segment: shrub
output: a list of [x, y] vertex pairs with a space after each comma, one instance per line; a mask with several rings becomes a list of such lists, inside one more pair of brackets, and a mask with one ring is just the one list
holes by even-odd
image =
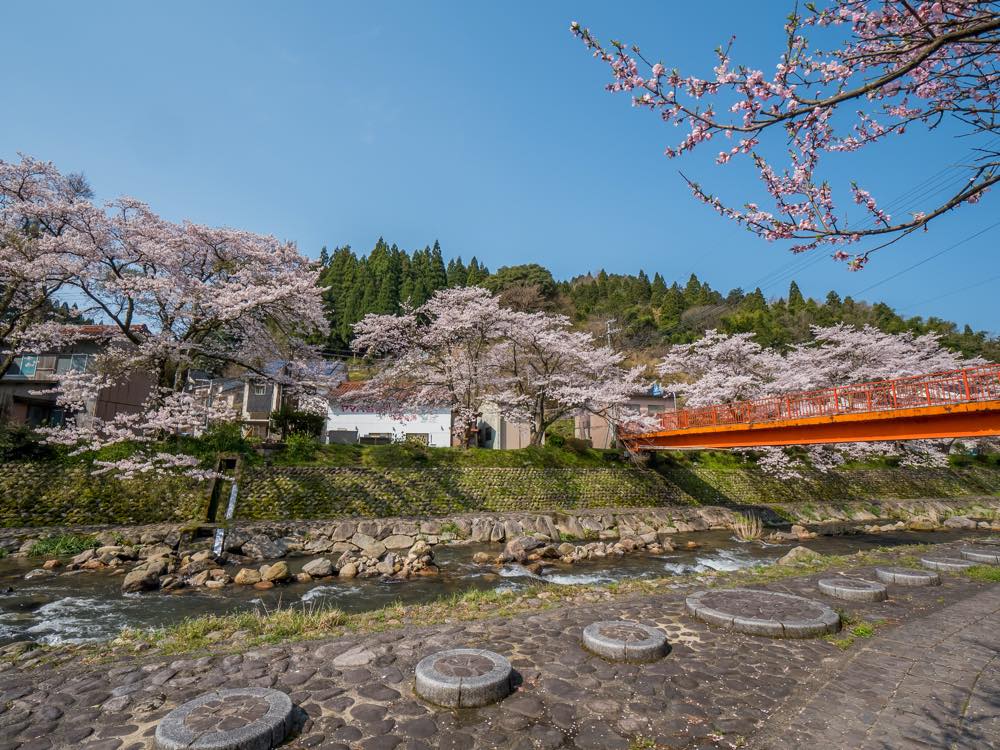
[[299, 432], [295, 432], [288, 436], [285, 442], [284, 453], [286, 458], [292, 462], [300, 462], [304, 463], [312, 461], [315, 456], [318, 446], [316, 439], [313, 435]]
[[322, 433], [325, 422], [325, 416], [284, 406], [282, 408], [271, 413], [270, 418], [275, 428], [279, 430], [283, 440], [294, 434], [299, 433], [315, 437], [319, 437]]

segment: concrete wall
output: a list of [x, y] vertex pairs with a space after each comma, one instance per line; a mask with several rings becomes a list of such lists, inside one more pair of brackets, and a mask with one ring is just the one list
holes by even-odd
[[416, 410], [400, 416], [359, 411], [340, 405], [331, 405], [328, 410], [325, 432], [357, 432], [359, 439], [375, 434], [389, 436], [395, 441], [404, 441], [409, 435], [426, 442], [433, 447], [447, 447], [451, 446], [452, 428], [451, 410], [444, 408], [436, 409]]

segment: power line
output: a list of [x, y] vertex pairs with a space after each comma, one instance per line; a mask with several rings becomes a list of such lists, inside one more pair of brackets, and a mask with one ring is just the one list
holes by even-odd
[[903, 309], [906, 310], [913, 310], [925, 304], [932, 302], [966, 291], [979, 287], [1000, 279], [1000, 273], [984, 280], [929, 298], [917, 302]]
[[1000, 220], [989, 226], [915, 263], [856, 292], [857, 295], [861, 295], [918, 267], [974, 239], [999, 226], [1000, 226]]

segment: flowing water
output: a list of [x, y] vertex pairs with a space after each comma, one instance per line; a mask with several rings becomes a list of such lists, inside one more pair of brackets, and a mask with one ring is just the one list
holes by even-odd
[[[187, 617], [300, 604], [335, 607], [350, 613], [375, 609], [394, 603], [414, 604], [473, 589], [515, 590], [542, 582], [562, 586], [583, 585], [709, 571], [733, 571], [761, 564], [771, 564], [796, 543], [778, 545], [736, 542], [727, 531], [674, 535], [677, 551], [661, 554], [635, 553], [566, 565], [557, 563], [536, 574], [519, 565], [484, 566], [471, 563], [474, 552], [484, 550], [497, 555], [501, 546], [471, 545], [436, 546], [435, 557], [441, 575], [387, 583], [377, 579], [326, 580], [290, 584], [263, 591], [232, 585], [218, 591], [194, 588], [168, 593], [121, 594], [122, 577], [100, 572], [74, 572], [24, 580], [24, 574], [42, 562], [20, 558], [0, 559], [0, 644], [27, 639], [52, 644], [97, 641], [113, 638], [124, 626], [145, 627], [168, 625]], [[978, 535], [967, 531], [822, 536], [802, 544], [822, 554], [846, 554], [879, 546], [949, 542]], [[293, 574], [312, 557], [288, 558]], [[684, 549], [688, 540], [698, 543], [698, 549]]]

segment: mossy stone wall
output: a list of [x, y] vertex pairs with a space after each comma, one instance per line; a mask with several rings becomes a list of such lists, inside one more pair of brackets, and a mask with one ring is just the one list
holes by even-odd
[[0, 527], [16, 527], [155, 523], [170, 521], [182, 522], [206, 517], [209, 492], [209, 483], [196, 483], [186, 479], [153, 477], [121, 481], [107, 477], [91, 475], [85, 467], [68, 467], [56, 464], [25, 462], [13, 462], [0, 466]]
[[[952, 498], [1000, 494], [1000, 470], [983, 467], [956, 469], [890, 468], [819, 473], [792, 480], [777, 480], [753, 469], [715, 470], [698, 467], [670, 467], [661, 473], [622, 468], [566, 469], [477, 467], [409, 469], [305, 467], [247, 467], [241, 472], [237, 516], [241, 520], [290, 520], [346, 517], [437, 516], [468, 512], [651, 507], [688, 504], [729, 505], [860, 502], [889, 499]], [[39, 463], [13, 463], [0, 466], [0, 527], [17, 527], [156, 523], [206, 520], [210, 485], [177, 478], [147, 478], [125, 481], [89, 475], [85, 468]]]
[[912, 467], [859, 469], [805, 473], [800, 478], [778, 479], [751, 468], [735, 470], [687, 469], [671, 469], [665, 472], [669, 482], [704, 504], [735, 504], [867, 501], [877, 499], [951, 498], [975, 495], [987, 495], [1000, 493], [1000, 470], [981, 466], [957, 469]]
[[533, 511], [557, 508], [634, 507], [686, 504], [694, 502], [684, 491], [654, 473], [623, 469], [556, 469], [479, 467], [473, 468], [381, 469], [286, 467], [246, 470], [241, 477], [236, 517], [246, 520], [356, 516], [428, 516], [477, 511]]

